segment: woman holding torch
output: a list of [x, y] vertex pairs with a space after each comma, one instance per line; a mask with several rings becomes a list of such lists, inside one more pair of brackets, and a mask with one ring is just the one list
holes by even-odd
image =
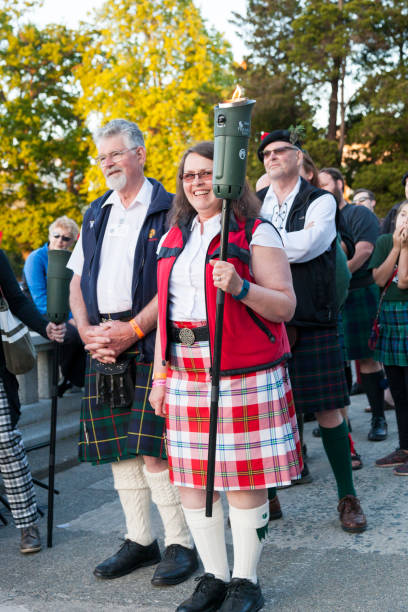
[[[279, 235], [272, 225], [257, 218], [259, 202], [246, 184], [241, 198], [233, 201], [229, 232], [228, 261], [219, 261], [221, 201], [213, 194], [212, 179], [214, 146], [212, 142], [201, 142], [186, 151], [180, 163], [170, 231], [163, 238], [158, 247], [158, 277], [159, 315], [154, 368], [154, 380], [150, 400], [157, 414], [166, 418], [169, 467], [172, 482], [179, 487], [184, 513], [205, 569], [192, 596], [176, 608], [180, 612], [215, 610], [240, 612], [260, 610], [264, 603], [256, 572], [268, 523], [267, 488], [289, 484], [301, 474], [301, 455], [293, 400], [285, 362], [289, 355], [289, 346], [284, 325], [294, 314], [295, 300], [289, 266]], [[212, 518], [205, 517], [205, 498], [212, 358], [217, 288], [226, 292], [225, 301], [213, 511]], [[225, 544], [223, 511], [219, 491], [227, 493], [234, 551], [234, 567], [231, 581]]]

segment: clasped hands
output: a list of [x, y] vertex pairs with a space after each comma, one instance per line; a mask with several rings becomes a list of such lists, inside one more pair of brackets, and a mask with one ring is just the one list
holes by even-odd
[[110, 320], [97, 325], [92, 325], [79, 329], [80, 335], [85, 345], [85, 349], [91, 354], [92, 358], [105, 363], [115, 363], [118, 356], [120, 354], [136, 342], [138, 338], [128, 322], [116, 320]]

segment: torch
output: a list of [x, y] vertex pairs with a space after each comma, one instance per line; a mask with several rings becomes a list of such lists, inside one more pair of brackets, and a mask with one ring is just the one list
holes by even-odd
[[[216, 197], [223, 199], [221, 225], [220, 260], [227, 261], [227, 251], [231, 200], [237, 199], [241, 196], [246, 176], [247, 159], [251, 122], [251, 114], [255, 101], [241, 96], [241, 89], [238, 85], [231, 99], [216, 106], [214, 110], [214, 151], [213, 190]], [[216, 314], [214, 346], [212, 368], [211, 396], [206, 493], [206, 516], [211, 518], [214, 488], [214, 484], [219, 395], [219, 385], [221, 358], [223, 319], [225, 292], [218, 288], [216, 299]]]
[[[66, 321], [69, 315], [69, 285], [73, 272], [66, 267], [71, 254], [68, 250], [61, 250], [53, 249], [48, 251], [47, 290], [47, 315], [49, 320], [56, 324], [60, 324]], [[47, 530], [47, 546], [52, 548], [53, 517], [54, 497], [55, 462], [56, 434], [58, 390], [58, 371], [60, 359], [60, 344], [55, 342], [53, 358], [52, 385], [51, 419], [50, 428], [50, 444], [48, 482], [48, 507]]]

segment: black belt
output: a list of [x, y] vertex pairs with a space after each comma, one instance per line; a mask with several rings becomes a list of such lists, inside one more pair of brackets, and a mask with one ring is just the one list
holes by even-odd
[[129, 310], [128, 311], [124, 311], [115, 313], [104, 313], [99, 315], [101, 321], [116, 320], [122, 320], [126, 321], [131, 319], [132, 317], [132, 312], [133, 311]]
[[189, 328], [185, 327], [181, 328], [173, 327], [170, 328], [170, 341], [190, 346], [199, 341], [209, 341], [209, 333], [208, 326], [200, 326], [202, 327]]

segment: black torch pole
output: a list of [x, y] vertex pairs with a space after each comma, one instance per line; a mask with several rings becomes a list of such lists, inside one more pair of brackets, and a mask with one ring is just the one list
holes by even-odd
[[[216, 299], [216, 310], [215, 333], [212, 366], [211, 393], [208, 456], [206, 494], [206, 517], [211, 517], [213, 501], [215, 468], [217, 430], [218, 417], [219, 388], [222, 342], [223, 321], [224, 309], [225, 293], [222, 289], [218, 289]], [[230, 214], [231, 200], [224, 198], [222, 206], [221, 229], [220, 256], [220, 261], [227, 261], [228, 238]]]
[[57, 412], [58, 394], [58, 377], [61, 348], [59, 342], [54, 342], [53, 358], [52, 381], [52, 394], [51, 409], [50, 432], [49, 461], [48, 484], [48, 506], [47, 529], [47, 547], [52, 547], [53, 527], [54, 493], [55, 467], [56, 437]]

